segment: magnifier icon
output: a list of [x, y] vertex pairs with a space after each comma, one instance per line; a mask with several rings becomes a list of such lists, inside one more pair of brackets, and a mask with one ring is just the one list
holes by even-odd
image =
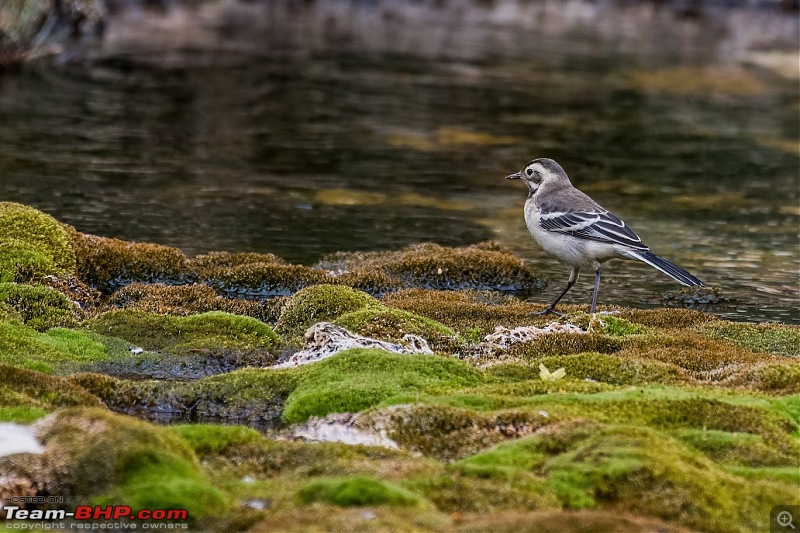
[[777, 523], [782, 527], [791, 527], [792, 530], [796, 529], [793, 523], [793, 517], [791, 513], [787, 511], [781, 511], [776, 518]]

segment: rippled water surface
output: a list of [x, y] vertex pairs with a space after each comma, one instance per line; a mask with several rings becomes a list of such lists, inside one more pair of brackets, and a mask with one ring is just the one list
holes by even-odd
[[[576, 185], [629, 223], [655, 252], [677, 262], [732, 299], [710, 310], [727, 318], [798, 322], [800, 188], [798, 166], [799, 101], [796, 78], [760, 65], [732, 35], [755, 20], [724, 12], [716, 23], [734, 27], [729, 33], [704, 30], [715, 24], [676, 18], [674, 13], [634, 11], [614, 24], [595, 11], [521, 14], [483, 6], [471, 10], [388, 11], [370, 3], [338, 8], [323, 4], [298, 11], [260, 8], [226, 15], [223, 23], [201, 23], [190, 14], [119, 20], [86, 64], [35, 64], [18, 77], [0, 77], [0, 198], [34, 205], [85, 232], [178, 246], [190, 255], [216, 250], [273, 252], [295, 262], [312, 264], [333, 251], [393, 249], [425, 240], [456, 246], [493, 239], [509, 246], [540, 269], [552, 282], [536, 300], [549, 301], [565, 282], [567, 270], [543, 254], [527, 234], [522, 217], [524, 186], [501, 179], [534, 157], [551, 157], [562, 163]], [[611, 263], [601, 288], [601, 302], [645, 307], [660, 306], [661, 295], [680, 286], [646, 265], [628, 261]], [[584, 276], [566, 301], [589, 303], [591, 276]]]

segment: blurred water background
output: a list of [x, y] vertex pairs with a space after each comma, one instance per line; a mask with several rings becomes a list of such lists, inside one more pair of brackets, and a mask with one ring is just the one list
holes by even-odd
[[[110, 3], [104, 38], [85, 41], [53, 57], [29, 62], [19, 74], [0, 76], [0, 199], [30, 204], [88, 233], [177, 246], [190, 255], [216, 250], [273, 252], [293, 262], [312, 264], [334, 251], [395, 249], [417, 242], [463, 245], [493, 239], [508, 246], [552, 280], [545, 292], [529, 297], [548, 302], [564, 284], [568, 269], [543, 254], [528, 235], [522, 216], [525, 188], [502, 178], [535, 157], [552, 157], [562, 164], [576, 185], [628, 222], [655, 252], [677, 262], [730, 298], [710, 311], [735, 320], [800, 322], [800, 122], [798, 16], [791, 2], [667, 2], [483, 0], [401, 1], [397, 0], [164, 3], [155, 7], [119, 0]], [[614, 262], [605, 272], [600, 301], [648, 308], [660, 305], [662, 293], [680, 287], [662, 274], [636, 262]], [[585, 276], [565, 301], [589, 304], [592, 276]]]

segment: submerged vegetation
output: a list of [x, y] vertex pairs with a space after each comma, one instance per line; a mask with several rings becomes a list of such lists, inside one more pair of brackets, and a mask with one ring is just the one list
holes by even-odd
[[[483, 530], [522, 531], [563, 518], [591, 529], [635, 531], [750, 531], [768, 528], [770, 508], [794, 499], [800, 486], [800, 328], [778, 324], [737, 324], [687, 309], [640, 310], [608, 307], [593, 317], [580, 306], [563, 305], [563, 318], [531, 315], [542, 307], [505, 291], [516, 283], [531, 288], [541, 283], [529, 266], [493, 244], [451, 249], [429, 245], [375, 254], [337, 254], [314, 268], [289, 264], [274, 255], [216, 253], [188, 259], [177, 249], [84, 235], [26, 206], [0, 203], [0, 420], [35, 424], [45, 452], [0, 457], [0, 493], [61, 495], [98, 505], [123, 504], [136, 508], [188, 508], [192, 525], [210, 530], [260, 530], [308, 523], [333, 528], [355, 523], [380, 529], [432, 531]], [[272, 368], [310, 341], [305, 330], [324, 320], [357, 334], [396, 343], [409, 333], [426, 339], [435, 353], [406, 355], [373, 348], [350, 349], [304, 366]], [[145, 420], [166, 415], [184, 425], [160, 427]], [[346, 444], [371, 435], [388, 447]], [[527, 326], [534, 336], [514, 340], [509, 332]], [[266, 300], [253, 295], [282, 294]]]

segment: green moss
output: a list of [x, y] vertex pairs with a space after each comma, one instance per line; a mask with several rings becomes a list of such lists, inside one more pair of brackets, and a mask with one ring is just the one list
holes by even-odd
[[[682, 371], [675, 366], [655, 361], [625, 358], [616, 356], [596, 353], [585, 353], [581, 354], [546, 357], [536, 361], [551, 369], [564, 367], [569, 378], [578, 380], [587, 379], [618, 385], [631, 384], [635, 385], [649, 383], [670, 383], [688, 380]], [[530, 370], [538, 373], [538, 368]]]
[[369, 307], [339, 316], [334, 323], [351, 331], [365, 336], [392, 341], [400, 341], [405, 334], [419, 335], [434, 345], [446, 343], [447, 339], [456, 335], [455, 331], [435, 321], [406, 311], [382, 307]]
[[328, 502], [342, 507], [355, 506], [380, 505], [415, 507], [424, 507], [424, 501], [418, 496], [400, 487], [372, 478], [360, 476], [354, 476], [346, 478], [318, 479], [307, 484], [298, 491], [298, 498], [300, 502], [306, 504], [317, 501]]
[[491, 413], [482, 413], [468, 408], [439, 405], [416, 404], [407, 406], [396, 407], [376, 414], [367, 415], [368, 419], [376, 417], [386, 419], [378, 425], [385, 427], [390, 437], [405, 449], [410, 449], [441, 460], [451, 460], [463, 457], [489, 447], [499, 442], [529, 434], [554, 421], [537, 413], [521, 411], [502, 411]]
[[157, 412], [169, 412], [187, 417], [191, 416], [203, 419], [223, 419], [229, 422], [248, 422], [274, 426], [279, 422], [286, 399], [297, 385], [297, 376], [295, 372], [261, 369], [244, 369], [189, 382], [173, 382], [145, 380], [133, 381], [113, 378], [100, 374], [85, 373], [72, 376], [68, 380], [99, 396], [110, 408], [118, 410], [151, 409]]
[[785, 394], [800, 394], [800, 363], [792, 361], [759, 365], [750, 368], [746, 368], [734, 374], [725, 384], [743, 386], [770, 393]]
[[223, 426], [207, 424], [173, 425], [170, 429], [188, 444], [199, 457], [204, 457], [224, 454], [233, 447], [260, 443], [264, 438], [260, 433], [250, 428], [239, 426]]
[[43, 408], [22, 406], [4, 406], [0, 405], [0, 421], [7, 422], [30, 423], [46, 415], [47, 411]]
[[[723, 471], [707, 459], [678, 442], [651, 429], [627, 426], [599, 426], [595, 424], [570, 424], [559, 429], [498, 445], [495, 449], [461, 461], [457, 466], [468, 475], [506, 476], [516, 471], [531, 472], [544, 476], [548, 485], [567, 507], [590, 508], [600, 505], [613, 505], [615, 509], [680, 521], [686, 526], [707, 531], [749, 531], [762, 529], [768, 525], [769, 511], [776, 501], [790, 501], [795, 490], [791, 485], [777, 482], [746, 482]], [[676, 516], [675, 508], [682, 509]], [[749, 498], [740, 498], [745, 492]]]
[[76, 264], [75, 255], [71, 246], [68, 232], [60, 223], [48, 215], [28, 206], [7, 202], [0, 202], [0, 258], [0, 282], [18, 282], [43, 279], [46, 275], [68, 275], [75, 272]]
[[601, 332], [607, 335], [619, 337], [624, 337], [643, 333], [646, 329], [641, 325], [633, 323], [628, 320], [612, 315], [603, 315], [598, 317], [598, 320]]
[[[194, 521], [211, 514], [224, 512], [228, 504], [225, 496], [207, 482], [201, 472], [196, 458], [184, 442], [168, 430], [100, 409], [74, 408], [60, 411], [40, 426], [39, 436], [45, 448], [42, 464], [44, 471], [37, 474], [39, 479], [50, 480], [50, 489], [77, 502], [83, 501], [99, 505], [130, 505], [133, 509], [152, 508], [188, 509], [190, 521]], [[12, 465], [23, 470], [27, 468], [24, 463]]]
[[716, 382], [723, 381], [755, 364], [775, 362], [775, 356], [756, 353], [723, 341], [711, 339], [692, 331], [681, 330], [655, 332], [645, 335], [627, 338], [626, 345], [618, 355], [635, 358], [645, 358], [675, 365], [686, 370], [689, 375], [699, 380]]
[[735, 433], [723, 431], [702, 429], [684, 429], [676, 432], [676, 436], [690, 447], [703, 453], [715, 462], [730, 465], [751, 467], [800, 465], [800, 444], [794, 451], [776, 448], [773, 443], [763, 436], [749, 433]]
[[376, 308], [380, 306], [379, 302], [365, 293], [344, 286], [328, 285], [315, 285], [301, 290], [286, 300], [276, 326], [276, 331], [287, 339], [302, 337], [307, 328], [317, 322], [324, 321], [329, 321], [347, 313], [367, 308]]
[[0, 364], [0, 420], [10, 420], [26, 422], [39, 417], [48, 412], [61, 407], [78, 406], [97, 406], [101, 404], [99, 399], [84, 389], [63, 379], [31, 370]]
[[40, 331], [59, 326], [66, 327], [74, 325], [78, 317], [78, 308], [62, 294], [56, 290], [43, 286], [22, 285], [14, 283], [0, 283], [0, 302], [7, 304], [19, 313], [26, 325]]
[[442, 389], [469, 386], [482, 382], [483, 378], [479, 371], [461, 361], [438, 356], [416, 355], [402, 355], [374, 349], [355, 349], [342, 352], [333, 357], [307, 367], [299, 379], [298, 386], [287, 399], [282, 419], [290, 423], [303, 421], [312, 416], [323, 416], [332, 412], [356, 412], [378, 404], [392, 404], [392, 397]]
[[181, 317], [163, 316], [136, 310], [116, 310], [107, 312], [88, 322], [87, 326], [90, 330], [100, 334], [124, 339], [145, 349], [174, 353], [184, 353], [198, 349], [221, 349], [249, 351], [269, 351], [275, 349], [279, 342], [277, 336], [269, 326], [253, 318], [215, 311], [196, 315]]
[[107, 360], [112, 356], [107, 349], [84, 333], [60, 328], [53, 328], [44, 333], [39, 333], [27, 327], [0, 321], [0, 363], [51, 373], [57, 370], [64, 372], [90, 363]]
[[139, 243], [85, 234], [73, 231], [71, 237], [76, 256], [78, 276], [89, 285], [109, 293], [123, 286], [137, 281], [146, 282], [173, 281], [180, 280], [186, 271], [186, 258], [180, 250], [167, 246], [145, 243]]
[[721, 339], [756, 352], [769, 353], [794, 356], [800, 356], [800, 327], [780, 324], [750, 324], [719, 321], [706, 324], [698, 329], [701, 333], [715, 339]]

